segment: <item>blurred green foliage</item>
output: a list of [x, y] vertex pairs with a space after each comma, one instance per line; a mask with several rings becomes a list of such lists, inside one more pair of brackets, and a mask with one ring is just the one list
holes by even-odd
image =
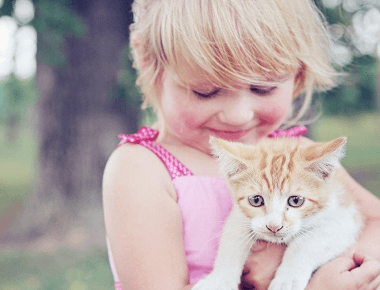
[[23, 122], [19, 132], [20, 132], [20, 137], [12, 143], [8, 142], [7, 127], [0, 124], [0, 202], [0, 216], [8, 208], [23, 201], [32, 184], [36, 174], [36, 170], [38, 163], [38, 141], [33, 131], [30, 123]]
[[86, 36], [87, 28], [83, 20], [71, 7], [71, 1], [67, 0], [52, 1], [48, 0], [39, 0], [35, 2], [37, 14], [31, 24], [33, 25], [39, 35], [38, 42], [37, 57], [38, 61], [58, 68], [63, 68], [66, 63], [65, 50], [64, 52], [66, 38], [74, 37], [79, 38]]
[[140, 90], [138, 86], [136, 86], [137, 72], [132, 66], [132, 62], [133, 63], [130, 51], [129, 46], [126, 46], [123, 50], [121, 55], [120, 68], [118, 75], [117, 82], [114, 86], [111, 93], [111, 98], [121, 98], [125, 99], [125, 106], [129, 108], [139, 108], [142, 103], [142, 95]]
[[6, 139], [11, 142], [18, 138], [18, 135], [21, 124], [27, 114], [28, 109], [37, 101], [37, 91], [34, 79], [22, 80], [17, 79], [14, 75], [10, 75], [6, 81], [0, 83], [0, 124], [5, 125], [7, 134]]
[[328, 115], [349, 114], [355, 114], [374, 111], [380, 109], [376, 107], [376, 102], [377, 94], [379, 94], [376, 89], [377, 71], [377, 62], [374, 57], [366, 55], [366, 56], [355, 57], [350, 65], [344, 68], [345, 75], [341, 77], [341, 84], [332, 90], [320, 94], [323, 100], [323, 112]]
[[85, 251], [62, 249], [53, 254], [48, 252], [44, 253], [42, 252], [34, 253], [31, 251], [2, 251], [0, 259], [0, 290], [92, 290], [90, 289], [102, 290], [113, 289], [113, 279], [109, 265], [106, 251], [93, 249]]
[[37, 93], [35, 83], [33, 79], [24, 81], [17, 79], [14, 75], [10, 75], [5, 82], [0, 82], [0, 122], [7, 122], [9, 118], [15, 115], [23, 115], [31, 105], [33, 105], [36, 99]]

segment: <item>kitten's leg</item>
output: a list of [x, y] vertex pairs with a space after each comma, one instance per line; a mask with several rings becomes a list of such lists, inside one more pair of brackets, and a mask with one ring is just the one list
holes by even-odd
[[224, 226], [216, 259], [213, 270], [209, 275], [197, 283], [193, 288], [193, 290], [237, 290], [245, 262], [249, 254], [253, 242], [253, 238], [251, 235], [251, 228], [249, 223], [249, 219], [245, 216], [237, 206], [234, 206]]
[[[347, 222], [347, 219], [345, 224], [339, 223], [331, 224], [322, 228], [312, 230], [302, 237], [297, 238], [289, 244], [284, 256], [281, 264], [276, 273], [275, 277], [267, 290], [304, 290], [306, 287], [313, 272], [319, 267], [340, 254], [350, 247], [355, 241], [356, 236], [359, 230], [359, 226], [355, 226], [355, 221]], [[349, 220], [353, 217], [346, 217]], [[343, 221], [346, 218], [342, 216]]]

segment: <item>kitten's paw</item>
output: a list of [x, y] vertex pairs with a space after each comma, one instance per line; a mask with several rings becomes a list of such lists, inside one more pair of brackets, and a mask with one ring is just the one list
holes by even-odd
[[232, 279], [228, 279], [227, 275], [220, 275], [214, 274], [212, 273], [205, 278], [199, 281], [192, 289], [195, 290], [238, 290], [238, 285], [241, 281], [233, 281]]
[[300, 275], [288, 273], [287, 275], [279, 275], [277, 274], [270, 284], [268, 290], [304, 290], [308, 284], [309, 278], [305, 278], [304, 279], [305, 275]]

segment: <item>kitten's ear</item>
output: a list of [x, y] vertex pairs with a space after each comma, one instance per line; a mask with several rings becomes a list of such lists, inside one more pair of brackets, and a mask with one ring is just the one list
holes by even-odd
[[347, 137], [340, 137], [340, 138], [324, 143], [316, 143], [306, 147], [303, 151], [303, 158], [310, 164], [305, 168], [308, 170], [316, 173], [320, 178], [325, 179], [329, 177], [335, 170], [338, 167], [340, 159], [344, 156], [345, 150], [345, 145], [347, 141]]
[[226, 141], [225, 140], [213, 137], [210, 137], [209, 141], [212, 149], [212, 153], [218, 161], [220, 165], [220, 169], [223, 174], [229, 178], [246, 169], [247, 169], [247, 166], [243, 160], [239, 156], [239, 152], [244, 146], [243, 144]]

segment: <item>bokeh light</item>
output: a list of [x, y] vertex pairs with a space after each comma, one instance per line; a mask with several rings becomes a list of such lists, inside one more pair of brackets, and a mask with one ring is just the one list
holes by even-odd
[[[348, 25], [347, 27], [338, 27], [343, 25], [336, 24], [330, 25], [330, 30], [335, 42], [331, 50], [332, 60], [336, 63], [343, 66], [349, 64], [353, 58], [353, 55], [370, 55], [376, 57], [380, 57], [380, 0], [321, 0], [324, 7], [332, 9], [343, 9], [352, 15], [352, 25]], [[345, 40], [338, 39], [344, 36]]]
[[29, 79], [35, 74], [37, 65], [36, 61], [37, 45], [37, 34], [35, 29], [31, 26], [24, 26], [17, 30], [15, 37], [16, 41], [15, 62], [14, 72], [16, 76], [20, 79]]
[[24, 24], [26, 24], [30, 22], [34, 17], [35, 11], [32, 1], [28, 0], [17, 0], [14, 5], [14, 15], [17, 20]]
[[0, 40], [1, 38], [0, 45], [0, 80], [5, 79], [8, 75], [12, 73], [14, 66], [15, 37], [16, 32], [18, 28], [16, 21], [12, 17], [6, 16], [0, 17]]
[[361, 10], [355, 13], [352, 20], [353, 26], [355, 33], [354, 43], [358, 50], [363, 54], [377, 54], [380, 58], [380, 54], [378, 54], [378, 47], [380, 43], [380, 12], [377, 8], [373, 7], [367, 11]]
[[343, 0], [343, 6], [344, 10], [345, 10], [350, 13], [354, 13], [356, 11], [360, 9], [360, 7], [357, 1], [355, 0]]
[[[36, 72], [37, 32], [32, 26], [26, 24], [30, 22], [34, 17], [35, 10], [33, 4], [30, 0], [17, 0], [14, 5], [14, 17], [6, 16], [0, 17], [0, 81], [5, 80], [9, 75], [13, 73], [20, 79], [28, 79], [34, 76]], [[3, 4], [1, 0], [0, 6]]]
[[353, 59], [353, 55], [350, 49], [350, 48], [343, 44], [338, 43], [334, 43], [332, 44], [331, 53], [331, 58], [333, 62], [342, 67], [351, 63], [352, 59]]

